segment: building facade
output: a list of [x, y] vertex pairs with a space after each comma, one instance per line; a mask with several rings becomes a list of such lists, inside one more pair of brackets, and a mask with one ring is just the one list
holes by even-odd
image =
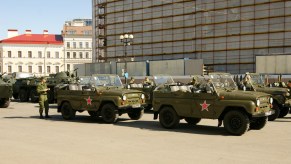
[[38, 76], [48, 75], [52, 73], [56, 73], [64, 69], [63, 64], [64, 55], [63, 54], [63, 39], [61, 35], [48, 34], [48, 30], [44, 30], [43, 34], [32, 34], [31, 30], [26, 30], [25, 34], [18, 35], [18, 30], [8, 30], [8, 38], [0, 41], [0, 73], [25, 72], [33, 73]]
[[62, 33], [64, 41], [64, 51], [65, 57], [64, 61], [66, 70], [73, 70], [73, 66], [74, 64], [78, 64], [91, 63], [92, 61], [92, 19], [73, 19], [75, 20], [65, 22], [64, 26], [63, 27]]
[[[92, 0], [93, 6], [93, 33], [94, 37], [93, 62], [99, 62], [120, 61], [124, 60], [129, 61], [133, 59], [137, 61], [179, 59], [187, 58], [194, 59], [203, 59], [205, 65], [210, 67], [215, 71], [223, 71], [233, 73], [237, 73], [254, 72], [256, 64], [256, 55], [283, 54], [290, 54], [291, 50], [291, 1], [273, 0], [125, 0], [121, 1], [117, 0]], [[125, 60], [124, 47], [119, 38], [123, 33], [130, 33], [134, 35], [134, 40], [132, 46], [127, 46], [127, 57]]]

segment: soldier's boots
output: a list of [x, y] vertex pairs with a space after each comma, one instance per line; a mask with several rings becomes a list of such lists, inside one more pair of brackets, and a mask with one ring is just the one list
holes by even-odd
[[39, 115], [41, 116], [38, 118], [43, 119], [44, 118], [43, 115]]
[[48, 115], [46, 115], [45, 118], [52, 118]]

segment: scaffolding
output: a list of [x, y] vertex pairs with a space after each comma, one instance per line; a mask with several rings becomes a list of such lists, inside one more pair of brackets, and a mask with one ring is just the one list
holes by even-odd
[[133, 45], [128, 47], [128, 58], [132, 58], [136, 61], [177, 59], [185, 58], [198, 59], [203, 59], [205, 64], [211, 67], [216, 71], [222, 71], [234, 73], [238, 73], [251, 72], [255, 71], [256, 55], [266, 55], [274, 53], [291, 53], [291, 1], [283, 0], [262, 0], [258, 1], [252, 0], [175, 0], [95, 0], [96, 4], [95, 8], [102, 9], [101, 13], [97, 12], [95, 18], [105, 28], [95, 27], [99, 33], [96, 35], [97, 49], [97, 56], [104, 61], [118, 61], [123, 58], [123, 48], [122, 43], [118, 40], [120, 35], [128, 32], [134, 34], [134, 41]]

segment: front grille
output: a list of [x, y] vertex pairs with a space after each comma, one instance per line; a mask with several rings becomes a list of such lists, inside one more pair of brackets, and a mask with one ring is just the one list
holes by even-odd
[[139, 103], [139, 99], [128, 99], [127, 103], [128, 101], [128, 104], [138, 104]]
[[131, 94], [126, 94], [126, 97], [130, 99], [131, 98], [139, 98], [141, 96], [137, 93], [129, 93]]

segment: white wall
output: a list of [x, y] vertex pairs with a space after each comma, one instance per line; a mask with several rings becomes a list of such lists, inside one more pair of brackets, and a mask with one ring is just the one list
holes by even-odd
[[[50, 73], [56, 73], [56, 66], [60, 67], [59, 68], [59, 72], [63, 70], [63, 55], [64, 57], [63, 50], [63, 45], [34, 45], [26, 44], [28, 45], [12, 44], [8, 45], [4, 44], [3, 43], [1, 47], [2, 61], [2, 72], [9, 72], [8, 67], [10, 65], [12, 69], [11, 72], [19, 72], [18, 67], [22, 65], [22, 72], [29, 72], [28, 66], [32, 66], [32, 73], [34, 73], [37, 75], [48, 75], [49, 73], [47, 69], [47, 65], [51, 67], [51, 69]], [[23, 57], [19, 58], [18, 55], [18, 51], [21, 51]], [[32, 56], [31, 58], [27, 55], [30, 50], [32, 52]], [[42, 56], [40, 59], [38, 55], [39, 50], [42, 54]], [[47, 58], [47, 52], [50, 52], [50, 58]], [[42, 72], [39, 72], [39, 66], [42, 66]], [[8, 52], [11, 51], [11, 57], [8, 57]], [[59, 57], [55, 56], [57, 51], [59, 53]], [[46, 67], [45, 69], [43, 68]]]

